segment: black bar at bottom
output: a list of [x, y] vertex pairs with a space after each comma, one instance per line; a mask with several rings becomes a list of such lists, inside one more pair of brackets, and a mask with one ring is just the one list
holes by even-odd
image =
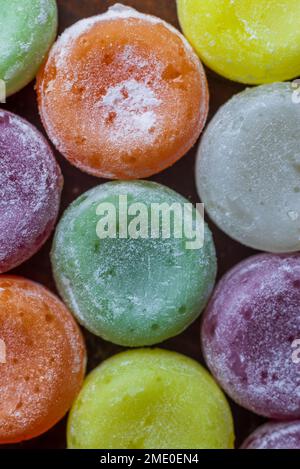
[[259, 461], [260, 465], [269, 465], [273, 463], [279, 464], [283, 464], [287, 467], [291, 463], [299, 463], [299, 451], [270, 451], [240, 450], [232, 451], [191, 450], [107, 450], [92, 450], [88, 451], [72, 450], [0, 450], [0, 467], [4, 469], [12, 464], [22, 467], [25, 463], [30, 463], [31, 467], [52, 467], [56, 464], [65, 464], [69, 466], [73, 463], [75, 467], [79, 467], [83, 469], [95, 468], [100, 468], [105, 465], [126, 467], [131, 468], [142, 466], [146, 467], [150, 465], [158, 466], [160, 464], [175, 466], [187, 464], [192, 467], [195, 466], [206, 468], [213, 464], [218, 464], [219, 469], [226, 467], [249, 467], [256, 469], [254, 466]]

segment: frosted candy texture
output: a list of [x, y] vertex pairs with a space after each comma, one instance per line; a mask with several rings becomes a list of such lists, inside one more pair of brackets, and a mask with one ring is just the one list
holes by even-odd
[[7, 271], [18, 265], [36, 253], [49, 236], [53, 228], [58, 212], [63, 181], [60, 170], [49, 146], [41, 134], [27, 122], [16, 115], [0, 110], [0, 273]]
[[7, 94], [10, 95], [16, 92], [25, 86], [33, 79], [45, 57], [48, 50], [55, 37], [57, 28], [57, 9], [55, 0], [0, 0], [0, 78], [6, 82], [7, 90]]
[[0, 335], [2, 342], [5, 346], [5, 362], [0, 362], [1, 383], [0, 388], [0, 443], [11, 443], [29, 439], [39, 435], [49, 429], [63, 417], [70, 407], [80, 389], [83, 379], [85, 368], [85, 349], [79, 329], [71, 315], [62, 303], [42, 286], [18, 277], [0, 276]]
[[265, 251], [282, 253], [300, 250], [300, 110], [300, 105], [293, 102], [293, 91], [289, 83], [276, 83], [247, 90], [237, 95], [221, 108], [207, 129], [200, 145], [196, 170], [197, 185], [200, 196], [210, 216], [223, 231], [233, 238], [248, 246]]
[[232, 80], [252, 84], [269, 83], [293, 78], [299, 76], [300, 72], [299, 58], [300, 50], [300, 32], [299, 28], [300, 14], [300, 5], [299, 0], [177, 0], [179, 21], [185, 34], [203, 61], [216, 72]]
[[242, 447], [244, 449], [300, 449], [300, 421], [292, 421], [294, 422], [278, 423], [269, 423], [259, 428], [251, 435], [248, 438], [244, 443]]
[[114, 179], [132, 179], [150, 176], [171, 165], [186, 153], [196, 141], [204, 125], [208, 109], [208, 91], [204, 70], [192, 48], [180, 33], [159, 18], [142, 14], [131, 8], [118, 6], [109, 9], [106, 13], [79, 21], [63, 33], [53, 47], [46, 63], [38, 77], [37, 88], [40, 114], [48, 135], [62, 154], [73, 164], [81, 169], [94, 175]]
[[225, 449], [232, 448], [234, 439], [232, 418], [229, 407], [222, 393], [205, 369], [196, 362], [179, 354], [157, 349], [153, 350], [140, 350], [122, 353], [106, 361], [89, 375], [80, 394], [73, 407], [68, 421], [68, 448], [115, 449], [144, 449], [195, 448]]
[[[157, 343], [177, 334], [187, 327], [200, 313], [204, 307], [213, 288], [216, 271], [216, 259], [213, 241], [209, 229], [205, 227], [205, 241], [203, 249], [193, 250], [186, 250], [186, 238], [175, 239], [173, 229], [169, 239], [163, 239], [161, 235], [161, 218], [158, 238], [120, 239], [119, 234], [120, 227], [117, 225], [117, 238], [98, 239], [96, 229], [100, 216], [95, 215], [99, 203], [112, 203], [119, 214], [119, 196], [128, 195], [128, 205], [136, 202], [145, 204], [147, 216], [151, 213], [150, 203], [182, 204], [188, 201], [168, 188], [153, 182], [127, 182], [108, 183], [95, 188], [78, 198], [65, 213], [58, 226], [55, 237], [52, 252], [53, 273], [60, 293], [77, 318], [87, 329], [109, 341], [126, 346], [139, 346]], [[133, 217], [128, 217], [129, 224]]]
[[300, 337], [300, 255], [280, 256], [265, 254], [253, 257], [241, 263], [223, 277], [216, 290], [205, 313], [202, 329], [202, 343], [206, 361], [213, 374], [226, 392], [240, 405], [256, 413], [275, 419], [296, 419], [300, 417], [300, 369], [293, 359], [293, 342]]

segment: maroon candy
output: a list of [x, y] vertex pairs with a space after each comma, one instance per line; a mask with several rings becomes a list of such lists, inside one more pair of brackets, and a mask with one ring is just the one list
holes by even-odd
[[220, 384], [232, 399], [242, 406], [256, 413], [275, 419], [300, 419], [300, 365], [295, 358], [295, 341], [300, 338], [300, 255], [291, 255], [281, 256], [269, 254], [263, 254], [251, 258], [239, 264], [225, 275], [219, 284], [209, 304], [203, 319], [202, 336], [203, 351], [209, 368]]
[[23, 119], [4, 110], [0, 110], [0, 273], [8, 271], [26, 260], [36, 253], [49, 236], [54, 226], [58, 213], [63, 180], [61, 173], [50, 148], [43, 136], [31, 125]]
[[259, 428], [251, 435], [248, 438], [243, 444], [242, 449], [300, 449], [300, 421], [292, 421], [294, 422], [273, 423], [269, 423]]

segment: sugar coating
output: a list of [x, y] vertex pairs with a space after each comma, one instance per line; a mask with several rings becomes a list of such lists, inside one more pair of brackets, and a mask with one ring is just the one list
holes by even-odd
[[74, 449], [162, 449], [177, 448], [186, 449], [227, 449], [233, 447], [234, 433], [231, 412], [224, 396], [207, 371], [196, 362], [180, 354], [157, 349], [149, 350], [144, 349], [122, 353], [106, 361], [93, 371], [86, 380], [83, 388], [70, 413], [67, 433], [68, 447]]
[[273, 423], [269, 423], [260, 427], [247, 438], [242, 447], [242, 449], [300, 449], [300, 421], [292, 421], [294, 422]]
[[[113, 124], [114, 131], [112, 135], [113, 141], [117, 138], [124, 143], [130, 144], [133, 138], [141, 138], [146, 137], [155, 143], [155, 134], [150, 130], [155, 128], [157, 121], [155, 110], [161, 103], [161, 100], [157, 99], [155, 94], [150, 88], [134, 79], [128, 79], [113, 87], [110, 87], [107, 92], [99, 102], [99, 108], [101, 108], [108, 117], [112, 113], [116, 115]], [[128, 94], [128, 98], [124, 101], [124, 93]]]
[[5, 360], [0, 361], [1, 384], [0, 389], [0, 444], [20, 442], [37, 436], [45, 432], [60, 420], [66, 413], [80, 390], [85, 370], [85, 349], [82, 337], [78, 327], [66, 307], [53, 295], [42, 286], [18, 277], [6, 276], [0, 276], [0, 335], [3, 349], [5, 345]]
[[19, 117], [6, 111], [0, 110], [0, 273], [7, 271], [20, 264], [36, 253], [49, 236], [54, 226], [58, 213], [63, 180], [61, 173], [53, 154], [47, 142], [37, 130], [27, 122]]
[[[151, 203], [178, 203], [182, 205], [188, 201], [168, 188], [152, 182], [134, 181], [108, 183], [97, 187], [82, 195], [67, 209], [57, 228], [51, 255], [54, 276], [61, 295], [77, 318], [88, 330], [114, 343], [132, 347], [155, 344], [176, 335], [186, 328], [202, 311], [213, 288], [216, 272], [216, 261], [214, 245], [210, 231], [205, 227], [205, 241], [202, 249], [192, 250], [185, 249], [187, 238], [176, 239], [172, 228], [170, 239], [162, 239], [162, 221], [160, 218], [160, 232], [157, 239], [149, 237], [136, 239], [131, 237], [120, 239], [120, 227], [117, 223], [117, 238], [107, 238], [101, 241], [96, 232], [97, 224], [101, 217], [95, 214], [99, 203], [112, 203], [119, 215], [119, 196], [127, 195], [129, 206], [133, 203], [143, 203], [146, 208], [148, 220], [151, 212]], [[128, 226], [133, 217], [128, 217]]]
[[103, 14], [82, 20], [65, 31], [52, 48], [47, 61], [38, 76], [37, 87], [40, 114], [48, 135], [62, 154], [73, 164], [82, 170], [98, 176], [114, 179], [131, 179], [149, 176], [171, 165], [186, 153], [196, 141], [204, 125], [208, 110], [208, 92], [205, 74], [201, 63], [184, 37], [174, 28], [158, 18], [142, 14], [132, 8], [116, 5]]
[[300, 255], [280, 256], [264, 254], [249, 259], [239, 264], [222, 278], [204, 314], [202, 330], [202, 345], [207, 364], [221, 386], [238, 404], [258, 414], [278, 420], [295, 419], [300, 418], [300, 369], [293, 359], [293, 342], [299, 338], [300, 328]]
[[231, 237], [246, 245], [256, 249], [278, 253], [292, 252], [300, 250], [300, 138], [299, 130], [300, 122], [300, 106], [294, 102], [293, 89], [289, 83], [276, 83], [246, 90], [234, 97], [220, 109], [205, 132], [198, 151], [196, 174], [198, 191], [207, 211], [216, 224]]
[[0, 10], [2, 13], [0, 17], [0, 78], [6, 82], [7, 97], [18, 91], [25, 86], [34, 78], [50, 47], [55, 38], [57, 27], [57, 8], [55, 0], [0, 0]]
[[218, 73], [232, 80], [244, 83], [255, 84], [269, 83], [279, 81], [284, 81], [300, 75], [299, 57], [300, 51], [300, 32], [299, 28], [300, 12], [299, 0], [235, 0], [177, 0], [178, 13], [180, 24], [185, 34], [205, 64]]

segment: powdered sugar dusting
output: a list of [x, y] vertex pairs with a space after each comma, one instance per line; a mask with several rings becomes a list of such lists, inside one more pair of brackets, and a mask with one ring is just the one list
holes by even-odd
[[[139, 13], [132, 9], [118, 5], [103, 14], [80, 21], [64, 32], [52, 49], [47, 62], [38, 79], [39, 110], [45, 127], [51, 139], [60, 152], [81, 169], [99, 176], [112, 178], [141, 177], [141, 172], [152, 174], [158, 171], [157, 166], [167, 167], [185, 154], [201, 132], [207, 113], [207, 90], [203, 70], [197, 57], [180, 33], [159, 19]], [[152, 48], [147, 45], [152, 35], [154, 40]], [[161, 161], [157, 161], [160, 153], [165, 154]], [[188, 119], [188, 126], [182, 126], [182, 122]], [[121, 19], [124, 27], [119, 27]], [[155, 28], [151, 24], [163, 26]]]
[[291, 421], [293, 422], [269, 423], [260, 427], [252, 434], [247, 438], [242, 447], [244, 449], [300, 449], [300, 421]]
[[241, 405], [259, 414], [278, 419], [300, 418], [300, 368], [292, 360], [292, 342], [300, 336], [300, 255], [288, 256], [260, 255], [241, 263], [228, 273], [221, 281], [208, 307], [203, 324], [202, 339], [205, 356], [209, 367], [222, 386], [233, 399]]
[[55, 38], [57, 27], [57, 9], [55, 0], [23, 0], [19, 2], [5, 2], [1, 2], [1, 8], [6, 10], [0, 17], [0, 46], [1, 78], [7, 82], [7, 94], [11, 95], [27, 84], [34, 78], [50, 47]]
[[130, 79], [114, 86], [110, 87], [99, 103], [99, 106], [103, 108], [107, 119], [113, 118], [114, 139], [125, 139], [132, 138], [132, 133], [139, 138], [143, 135], [151, 137], [150, 131], [154, 131], [157, 120], [155, 110], [161, 101], [157, 99], [152, 89], [145, 84], [133, 79]]
[[40, 0], [40, 12], [37, 18], [37, 23], [43, 25], [48, 22], [49, 16], [49, 0]]
[[[157, 239], [127, 239], [99, 240], [96, 233], [97, 224], [96, 209], [101, 201], [116, 200], [121, 194], [127, 194], [129, 200], [146, 203], [151, 211], [150, 203], [185, 202], [183, 198], [164, 187], [156, 184], [136, 181], [131, 183], [119, 182], [105, 184], [94, 188], [83, 195], [72, 204], [63, 216], [57, 229], [53, 245], [52, 258], [53, 271], [57, 286], [62, 296], [81, 324], [95, 334], [114, 342], [128, 346], [141, 346], [156, 343], [186, 327], [203, 308], [213, 287], [215, 275], [215, 256], [211, 236], [207, 228], [205, 235], [206, 242], [203, 250], [195, 251], [193, 256], [188, 256], [182, 240], [155, 238]], [[84, 229], [78, 230], [79, 225]]]
[[4, 111], [0, 111], [0, 272], [5, 272], [34, 254], [49, 236], [58, 212], [62, 182], [61, 174], [50, 149], [43, 137], [34, 128], [21, 118]]
[[0, 333], [2, 340], [6, 345], [6, 362], [4, 366], [0, 365], [1, 373], [0, 400], [0, 438], [2, 443], [9, 443], [36, 436], [45, 431], [61, 419], [70, 407], [81, 386], [85, 369], [85, 351], [83, 341], [79, 329], [71, 315], [62, 303], [53, 295], [41, 286], [29, 281], [17, 277], [1, 276], [0, 281]]
[[199, 146], [196, 172], [198, 191], [202, 201], [214, 222], [231, 237], [248, 246], [264, 251], [280, 253], [295, 252], [300, 250], [300, 201], [298, 192], [300, 164], [300, 137], [299, 133], [300, 119], [300, 106], [294, 104], [292, 98], [292, 89], [290, 83], [275, 83], [271, 85], [264, 85], [246, 90], [236, 95], [220, 109], [208, 126]]
[[61, 52], [60, 58], [63, 59], [66, 55], [69, 47], [72, 47], [72, 42], [76, 40], [90, 29], [96, 24], [101, 21], [107, 21], [117, 19], [127, 19], [134, 18], [149, 22], [153, 24], [162, 24], [173, 33], [177, 35], [181, 39], [190, 58], [197, 66], [203, 74], [202, 66], [193, 49], [189, 43], [179, 31], [171, 25], [160, 18], [147, 14], [141, 13], [133, 8], [120, 4], [115, 4], [104, 13], [88, 18], [83, 19], [66, 29], [59, 39], [50, 53], [56, 55], [58, 51], [58, 47]]

